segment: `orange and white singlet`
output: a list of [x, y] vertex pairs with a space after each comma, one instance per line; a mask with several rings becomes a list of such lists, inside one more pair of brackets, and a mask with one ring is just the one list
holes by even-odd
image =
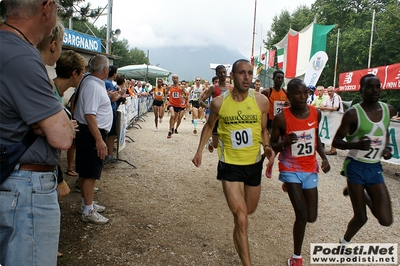
[[278, 114], [279, 113], [281, 113], [285, 105], [285, 103], [288, 99], [286, 94], [283, 90], [282, 87], [279, 92], [276, 91], [272, 88], [269, 89], [272, 90], [272, 91], [269, 96], [270, 105], [269, 108], [268, 119], [273, 120], [274, 116]]
[[158, 86], [154, 88], [154, 100], [163, 101], [165, 97], [165, 91], [164, 87], [160, 87], [160, 89]]

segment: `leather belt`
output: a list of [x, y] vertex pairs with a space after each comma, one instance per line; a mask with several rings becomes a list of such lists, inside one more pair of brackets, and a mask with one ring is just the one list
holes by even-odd
[[37, 172], [53, 172], [56, 168], [56, 166], [47, 165], [33, 164], [20, 164], [19, 169], [20, 170], [30, 171]]

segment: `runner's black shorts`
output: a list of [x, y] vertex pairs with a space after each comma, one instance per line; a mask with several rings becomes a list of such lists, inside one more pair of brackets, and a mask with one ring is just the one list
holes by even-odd
[[163, 105], [164, 104], [163, 100], [154, 100], [153, 102], [153, 106], [159, 106], [159, 107]]
[[172, 107], [174, 110], [174, 112], [178, 113], [183, 109], [180, 107], [176, 107], [171, 105], [167, 107], [169, 108], [168, 109]]
[[224, 180], [230, 182], [242, 182], [246, 185], [251, 186], [259, 186], [261, 183], [262, 172], [263, 166], [264, 156], [259, 162], [251, 165], [235, 165], [226, 163], [219, 161], [217, 169], [217, 180]]
[[193, 108], [198, 108], [196, 109], [200, 108], [200, 106], [199, 101], [192, 101], [192, 104]]

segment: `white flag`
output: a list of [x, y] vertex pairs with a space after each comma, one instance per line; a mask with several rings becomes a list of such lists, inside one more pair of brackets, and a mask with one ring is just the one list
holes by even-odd
[[315, 87], [325, 66], [327, 61], [328, 61], [328, 55], [323, 51], [318, 51], [318, 52], [314, 54], [310, 60], [305, 73], [304, 81], [307, 86], [311, 85]]

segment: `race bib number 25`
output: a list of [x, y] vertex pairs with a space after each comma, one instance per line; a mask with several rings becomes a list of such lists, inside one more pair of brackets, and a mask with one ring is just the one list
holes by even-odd
[[253, 145], [253, 141], [252, 130], [250, 129], [242, 129], [240, 130], [235, 130], [230, 132], [232, 148], [235, 149], [243, 148], [252, 146]]
[[315, 136], [314, 138], [315, 133], [315, 129], [311, 129], [303, 131], [297, 131], [293, 132], [297, 135], [297, 142], [291, 145], [292, 155], [294, 157], [300, 157], [313, 155], [315, 152]]

